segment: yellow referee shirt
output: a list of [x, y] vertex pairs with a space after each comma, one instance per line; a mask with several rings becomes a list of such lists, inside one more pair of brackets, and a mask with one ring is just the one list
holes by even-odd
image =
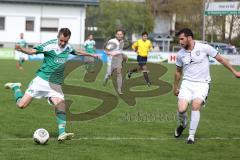
[[137, 51], [135, 52], [137, 52], [139, 56], [146, 57], [147, 57], [149, 52], [152, 48], [152, 44], [150, 40], [142, 41], [144, 40], [140, 39], [138, 40], [132, 45], [132, 49], [135, 50]]

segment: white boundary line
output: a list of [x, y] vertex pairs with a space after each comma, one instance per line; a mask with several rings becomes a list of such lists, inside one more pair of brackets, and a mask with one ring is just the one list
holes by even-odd
[[[136, 140], [153, 141], [161, 141], [172, 140], [187, 139], [185, 138], [170, 138], [150, 137], [84, 137], [80, 138], [75, 138], [71, 139], [74, 141], [87, 140], [102, 140], [111, 141], [128, 140]], [[200, 138], [196, 138], [194, 139], [201, 140], [240, 140], [240, 137], [204, 137]], [[34, 140], [31, 138], [8, 138], [4, 139], [0, 139], [0, 141], [23, 141]], [[50, 140], [56, 140], [56, 138], [50, 138]]]

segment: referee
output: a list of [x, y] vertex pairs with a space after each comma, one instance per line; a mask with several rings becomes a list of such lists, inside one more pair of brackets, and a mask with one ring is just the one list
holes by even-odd
[[149, 88], [151, 84], [151, 83], [148, 76], [148, 72], [146, 64], [147, 63], [147, 59], [149, 52], [152, 48], [152, 44], [150, 40], [148, 40], [148, 34], [147, 32], [143, 32], [142, 34], [142, 38], [138, 40], [132, 45], [132, 49], [137, 53], [137, 59], [139, 67], [133, 69], [128, 71], [128, 78], [132, 78], [131, 77], [134, 72], [142, 71], [143, 73], [144, 78]]

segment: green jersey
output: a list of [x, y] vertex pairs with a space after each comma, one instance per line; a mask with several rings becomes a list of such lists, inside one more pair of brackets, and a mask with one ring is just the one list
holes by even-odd
[[27, 47], [27, 43], [24, 39], [20, 39], [16, 41], [16, 44], [20, 45], [21, 47], [26, 48]]
[[84, 44], [85, 49], [87, 53], [95, 53], [95, 41], [93, 40], [89, 40], [89, 39], [85, 41]]
[[73, 54], [76, 52], [75, 51], [68, 43], [64, 48], [60, 48], [58, 45], [58, 39], [55, 39], [48, 41], [33, 48], [37, 50], [37, 54], [44, 54], [44, 57], [43, 62], [40, 68], [37, 72], [36, 74], [43, 79], [52, 83], [57, 84], [62, 84], [64, 80], [64, 74], [65, 64], [68, 58], [69, 54]]

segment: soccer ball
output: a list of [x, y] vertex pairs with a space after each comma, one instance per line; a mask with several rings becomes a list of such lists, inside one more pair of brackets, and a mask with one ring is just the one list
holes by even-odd
[[40, 128], [36, 130], [33, 135], [33, 140], [38, 144], [46, 144], [48, 141], [50, 137], [48, 131], [46, 129]]
[[108, 49], [106, 50], [112, 51], [116, 49], [117, 48], [117, 44], [113, 42], [109, 42], [109, 44], [108, 42], [105, 48]]

